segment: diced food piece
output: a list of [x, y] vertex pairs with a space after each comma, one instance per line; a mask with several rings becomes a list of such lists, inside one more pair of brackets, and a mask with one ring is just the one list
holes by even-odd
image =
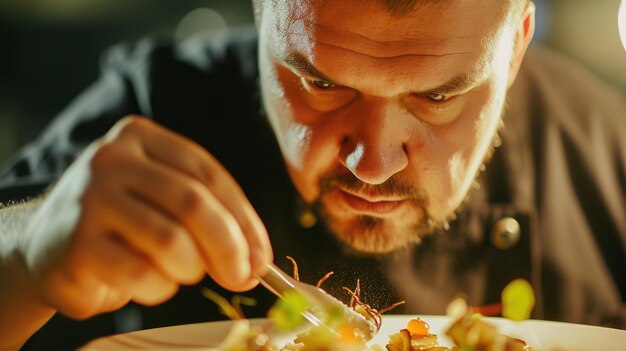
[[447, 351], [448, 348], [439, 345], [435, 334], [417, 335], [413, 334], [407, 329], [401, 329], [399, 333], [390, 335], [389, 341], [386, 347], [388, 351], [423, 351], [427, 350], [436, 351]]
[[393, 334], [389, 336], [389, 341], [386, 347], [388, 351], [412, 351], [411, 338], [410, 332], [406, 329], [402, 329], [399, 333]]
[[426, 335], [422, 335], [418, 336], [414, 335], [411, 335], [411, 344], [414, 350], [424, 350], [429, 349], [435, 346], [439, 346], [436, 334], [428, 334]]

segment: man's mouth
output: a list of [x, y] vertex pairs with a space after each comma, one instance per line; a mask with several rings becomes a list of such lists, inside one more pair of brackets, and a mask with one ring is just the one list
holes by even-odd
[[407, 199], [393, 199], [382, 196], [373, 196], [362, 194], [351, 193], [341, 189], [340, 192], [343, 199], [349, 208], [356, 213], [364, 215], [379, 216], [385, 215], [391, 213], [404, 203]]

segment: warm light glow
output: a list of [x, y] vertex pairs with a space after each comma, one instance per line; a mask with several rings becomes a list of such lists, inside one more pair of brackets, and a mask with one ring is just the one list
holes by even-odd
[[619, 28], [619, 35], [622, 39], [622, 46], [623, 44], [625, 51], [626, 49], [626, 0], [622, 0], [617, 16], [617, 24]]

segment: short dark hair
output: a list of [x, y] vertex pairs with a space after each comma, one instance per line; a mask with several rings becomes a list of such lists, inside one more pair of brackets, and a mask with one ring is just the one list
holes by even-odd
[[[411, 13], [419, 5], [439, 2], [442, 0], [375, 0], [378, 1], [383, 1], [388, 9], [392, 14], [400, 17]], [[521, 15], [524, 11], [527, 5], [532, 0], [498, 0], [499, 4], [505, 7], [506, 10], [513, 10], [517, 14]], [[257, 16], [257, 20], [259, 20], [263, 4], [266, 0], [253, 0], [256, 5], [256, 11], [255, 16]], [[274, 5], [278, 0], [271, 0]]]

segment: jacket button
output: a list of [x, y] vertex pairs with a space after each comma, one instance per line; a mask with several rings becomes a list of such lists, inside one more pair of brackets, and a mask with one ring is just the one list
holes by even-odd
[[505, 217], [496, 222], [492, 228], [490, 235], [491, 243], [497, 248], [503, 250], [509, 249], [515, 246], [519, 242], [521, 234], [520, 226], [518, 222], [514, 219], [509, 217]]

